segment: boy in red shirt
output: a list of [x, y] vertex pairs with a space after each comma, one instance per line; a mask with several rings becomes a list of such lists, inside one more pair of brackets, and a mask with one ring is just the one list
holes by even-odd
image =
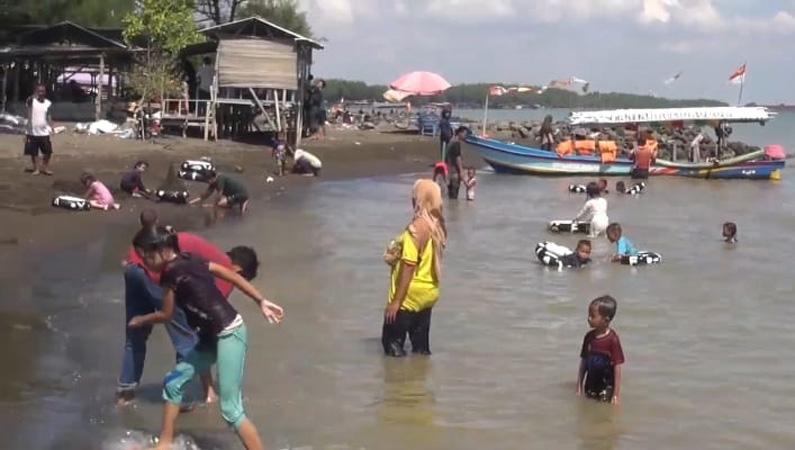
[[577, 396], [584, 394], [588, 397], [601, 401], [616, 404], [620, 403], [621, 366], [625, 361], [619, 337], [610, 326], [617, 310], [617, 302], [613, 297], [605, 295], [595, 299], [589, 305], [588, 325], [593, 329], [585, 335], [581, 351], [581, 361], [578, 373], [577, 388]]

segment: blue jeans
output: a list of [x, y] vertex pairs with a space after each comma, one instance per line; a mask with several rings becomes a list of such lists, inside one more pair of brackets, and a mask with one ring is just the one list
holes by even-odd
[[[134, 265], [128, 265], [125, 271], [125, 306], [126, 310], [125, 321], [126, 340], [124, 350], [121, 373], [118, 382], [119, 391], [134, 390], [140, 381], [144, 367], [147, 340], [152, 330], [152, 325], [136, 329], [129, 328], [127, 325], [132, 317], [151, 313], [162, 308], [163, 296], [163, 290], [151, 280], [140, 266]], [[184, 312], [179, 308], [175, 308], [173, 319], [165, 326], [177, 354], [177, 362], [190, 353], [198, 342], [198, 338], [187, 322]]]

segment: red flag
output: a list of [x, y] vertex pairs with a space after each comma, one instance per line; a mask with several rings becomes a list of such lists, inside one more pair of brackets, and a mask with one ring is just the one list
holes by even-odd
[[746, 74], [746, 65], [745, 63], [736, 69], [729, 79], [730, 83], [739, 84], [744, 82]]

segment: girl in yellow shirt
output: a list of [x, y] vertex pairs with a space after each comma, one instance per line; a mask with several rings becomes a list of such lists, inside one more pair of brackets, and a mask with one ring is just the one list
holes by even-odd
[[382, 342], [386, 355], [398, 357], [405, 355], [404, 345], [407, 333], [411, 341], [413, 353], [430, 355], [429, 334], [432, 309], [439, 297], [439, 284], [443, 253], [447, 235], [443, 213], [442, 191], [437, 184], [430, 180], [418, 180], [413, 187], [413, 197], [414, 215], [411, 223], [396, 241], [393, 253], [387, 252], [387, 261], [392, 267], [389, 293], [382, 333]]

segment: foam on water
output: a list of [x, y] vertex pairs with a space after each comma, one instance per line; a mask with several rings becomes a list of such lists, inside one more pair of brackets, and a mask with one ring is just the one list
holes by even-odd
[[[158, 441], [156, 436], [140, 431], [132, 430], [128, 430], [123, 432], [121, 436], [110, 436], [102, 444], [102, 450], [148, 450], [154, 447]], [[170, 449], [171, 450], [203, 450], [197, 446], [189, 436], [178, 435]]]

